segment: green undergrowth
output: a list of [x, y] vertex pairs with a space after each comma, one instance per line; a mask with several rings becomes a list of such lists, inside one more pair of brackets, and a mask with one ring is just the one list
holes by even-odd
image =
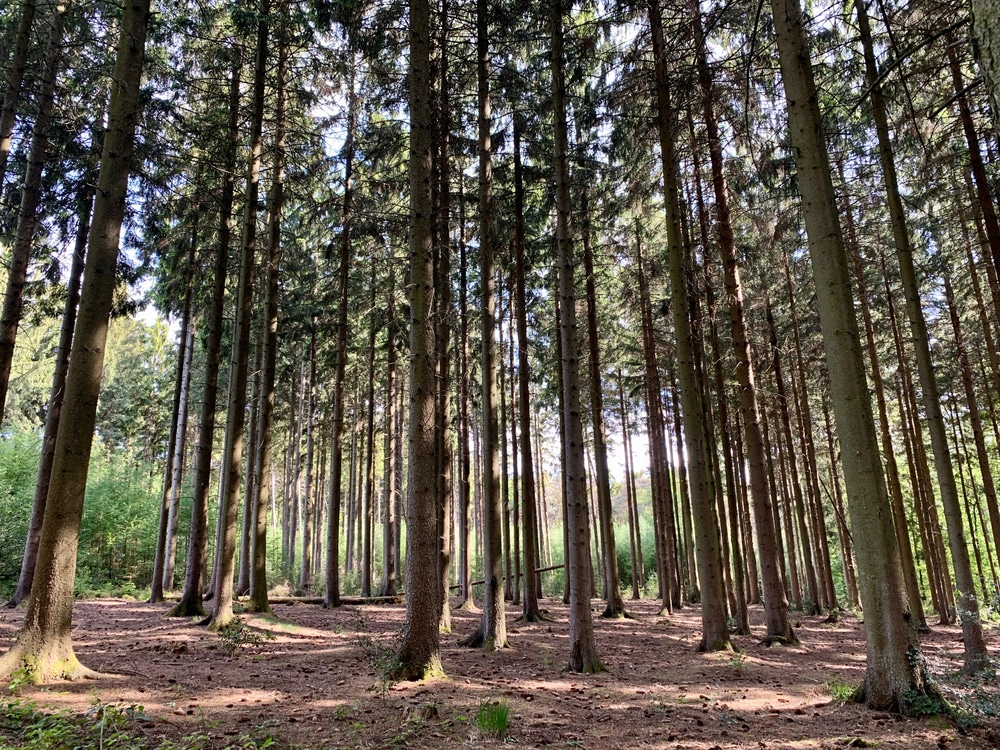
[[0, 750], [295, 750], [264, 732], [253, 731], [239, 738], [216, 739], [199, 731], [176, 740], [156, 736], [155, 725], [141, 705], [120, 703], [106, 704], [97, 702], [82, 715], [63, 710], [51, 711], [41, 708], [34, 701], [14, 698], [0, 701]]

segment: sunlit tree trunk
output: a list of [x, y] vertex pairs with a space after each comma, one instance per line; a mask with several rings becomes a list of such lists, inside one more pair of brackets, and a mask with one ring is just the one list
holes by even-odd
[[41, 446], [41, 453], [32, 506], [19, 580], [13, 596], [9, 602], [10, 607], [19, 605], [30, 593], [38, 552], [38, 547], [55, 454], [56, 441], [65, 393], [65, 385], [80, 294], [80, 283], [83, 275], [86, 249], [89, 237], [94, 196], [94, 190], [92, 186], [93, 170], [89, 170], [80, 190], [77, 230], [67, 286], [67, 294], [60, 327], [60, 335]]
[[859, 345], [860, 337], [851, 294], [846, 253], [842, 237], [803, 18], [798, 0], [772, 0], [772, 11], [803, 208], [828, 369], [838, 376], [831, 379], [831, 396], [842, 453], [851, 519], [858, 557], [861, 594], [866, 623], [867, 669], [860, 695], [870, 707], [906, 711], [912, 704], [913, 696], [934, 693], [921, 659], [914, 632], [907, 622], [899, 556], [879, 454], [870, 398]]
[[234, 571], [237, 523], [245, 430], [250, 334], [252, 322], [253, 281], [260, 174], [263, 146], [262, 140], [268, 48], [270, 0], [261, 0], [258, 20], [251, 118], [250, 149], [246, 185], [244, 220], [241, 248], [240, 270], [236, 302], [236, 315], [231, 362], [225, 445], [223, 455], [223, 490], [220, 494], [219, 522], [221, 533], [216, 555], [217, 578], [210, 628], [219, 630], [233, 619]]

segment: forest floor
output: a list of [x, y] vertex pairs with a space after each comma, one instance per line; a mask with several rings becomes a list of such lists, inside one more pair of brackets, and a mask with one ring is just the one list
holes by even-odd
[[[734, 636], [737, 653], [697, 653], [701, 615], [696, 607], [659, 617], [656, 602], [625, 602], [636, 619], [600, 620], [598, 602], [594, 602], [596, 640], [608, 672], [586, 676], [566, 673], [568, 621], [567, 609], [557, 600], [542, 601], [551, 622], [524, 625], [508, 612], [509, 649], [490, 653], [458, 647], [458, 641], [474, 629], [478, 615], [455, 610], [452, 634], [442, 635], [442, 658], [447, 677], [422, 683], [387, 683], [379, 673], [401, 631], [405, 610], [401, 605], [347, 606], [331, 611], [305, 603], [275, 605], [275, 619], [245, 616], [246, 630], [227, 641], [187, 620], [164, 617], [167, 606], [104, 598], [77, 602], [74, 612], [74, 639], [81, 662], [110, 675], [102, 680], [23, 687], [15, 699], [0, 694], [0, 704], [17, 701], [49, 711], [65, 710], [92, 722], [111, 716], [107, 732], [127, 730], [137, 746], [260, 750], [264, 748], [446, 748], [463, 747], [662, 748], [672, 750], [875, 747], [880, 748], [1000, 748], [1000, 686], [995, 682], [964, 683], [958, 675], [962, 652], [959, 628], [937, 626], [923, 641], [924, 656], [948, 699], [964, 711], [958, 720], [936, 715], [905, 719], [842, 701], [848, 685], [859, 685], [865, 669], [864, 625], [849, 614], [832, 624], [819, 617], [795, 616], [801, 645], [764, 647], [761, 608], [752, 608], [753, 636]], [[510, 709], [509, 730], [503, 741], [485, 735], [475, 721], [481, 705], [502, 701]], [[20, 611], [0, 610], [0, 652], [9, 645], [23, 616]], [[994, 661], [1000, 653], [1000, 627], [990, 622], [986, 636]]]

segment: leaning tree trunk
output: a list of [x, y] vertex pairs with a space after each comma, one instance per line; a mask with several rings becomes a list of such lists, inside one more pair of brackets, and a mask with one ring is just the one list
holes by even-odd
[[568, 532], [567, 554], [569, 578], [569, 613], [570, 623], [568, 671], [593, 673], [605, 670], [597, 654], [590, 605], [592, 573], [588, 553], [590, 530], [587, 510], [586, 481], [576, 331], [576, 295], [574, 283], [574, 255], [571, 216], [566, 91], [564, 64], [563, 0], [550, 0], [550, 15], [552, 90], [556, 203], [556, 237], [558, 264], [558, 304], [560, 315], [559, 336], [561, 343], [560, 370], [562, 374], [563, 462], [567, 513], [564, 522]]
[[[46, 163], [48, 147], [48, 130], [53, 107], [56, 82], [61, 59], [65, 4], [54, 3], [48, 19], [50, 27], [47, 39], [38, 109], [33, 126], [14, 238], [6, 268], [7, 278], [0, 319], [0, 422], [3, 421], [16, 340], [23, 307], [23, 297], [38, 218], [38, 208], [42, 193], [42, 174]], [[0, 192], [3, 184], [3, 174], [0, 172]], [[6, 151], [3, 156], [6, 163]]]
[[919, 655], [919, 645], [907, 620], [898, 552], [882, 470], [849, 278], [846, 253], [839, 220], [803, 18], [798, 0], [772, 0], [772, 11], [802, 201], [828, 368], [838, 376], [831, 379], [831, 397], [840, 444], [852, 526], [855, 538], [867, 637], [867, 671], [860, 693], [869, 706], [907, 711], [915, 697], [935, 693]]
[[93, 672], [80, 664], [73, 650], [71, 631], [76, 558], [83, 508], [113, 295], [135, 134], [140, 112], [140, 84], [150, 9], [148, 0], [127, 0], [123, 9], [108, 119], [78, 315], [66, 384], [66, 393], [55, 452], [52, 475], [40, 539], [37, 566], [22, 628], [15, 642], [0, 660], [0, 679], [8, 677], [17, 669], [30, 664], [31, 679], [41, 682], [55, 677], [95, 676]]
[[92, 183], [92, 170], [88, 170], [82, 183], [79, 200], [77, 232], [67, 285], [67, 295], [63, 311], [57, 353], [41, 445], [41, 453], [32, 506], [19, 580], [9, 606], [18, 606], [30, 593], [37, 559], [38, 547], [55, 454], [55, 446], [64, 399], [65, 385], [80, 294], [80, 283], [84, 269], [85, 253], [89, 237], [94, 194]]
[[962, 626], [965, 657], [964, 672], [974, 674], [984, 669], [988, 662], [955, 478], [941, 407], [939, 388], [931, 357], [927, 326], [923, 311], [903, 205], [899, 190], [885, 104], [882, 95], [865, 6], [865, 0], [855, 0], [864, 51], [867, 75], [890, 216], [919, 378], [927, 426], [930, 433], [942, 503], [945, 514], [958, 594], [959, 617]]
[[32, 25], [36, 14], [36, 0], [23, 0], [22, 7], [14, 42], [2, 107], [0, 111], [0, 194], [3, 187], [9, 155], [11, 150], [14, 127], [21, 95], [23, 78], [28, 64], [29, 48], [31, 40]]
[[424, 468], [433, 465], [435, 450], [435, 413], [436, 373], [433, 360], [433, 248], [431, 226], [432, 205], [430, 187], [431, 168], [430, 45], [430, 11], [428, 0], [410, 0], [409, 29], [410, 52], [409, 63], [410, 144], [409, 159], [410, 195], [410, 251], [409, 266], [410, 344], [408, 461], [406, 588], [406, 623], [394, 673], [398, 679], [416, 680], [442, 673], [438, 630], [440, 606], [437, 577], [428, 573], [436, 570], [438, 553], [435, 477]]
[[708, 138], [713, 190], [715, 199], [718, 247], [722, 262], [725, 288], [729, 309], [730, 329], [736, 361], [736, 373], [739, 389], [741, 417], [749, 478], [749, 486], [757, 538], [766, 627], [766, 640], [770, 643], [793, 643], [797, 641], [788, 613], [788, 601], [782, 581], [775, 507], [771, 501], [758, 403], [753, 359], [744, 304], [740, 267], [735, 252], [735, 242], [730, 217], [728, 188], [723, 163], [722, 145], [715, 110], [714, 84], [708, 63], [700, 8], [693, 2], [691, 8], [697, 47], [697, 63], [702, 106]]
[[715, 492], [707, 465], [703, 407], [699, 377], [695, 365], [687, 290], [684, 253], [680, 230], [679, 184], [666, 63], [661, 12], [656, 0], [649, 3], [649, 16], [653, 39], [653, 51], [656, 70], [656, 106], [664, 181], [664, 192], [673, 318], [676, 344], [683, 417], [684, 444], [687, 455], [698, 574], [701, 589], [703, 630], [700, 651], [732, 649], [728, 632], [719, 533], [715, 510]]

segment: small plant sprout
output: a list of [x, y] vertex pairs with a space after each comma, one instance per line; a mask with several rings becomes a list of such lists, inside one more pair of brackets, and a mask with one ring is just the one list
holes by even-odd
[[476, 723], [480, 731], [484, 734], [501, 740], [509, 733], [510, 709], [508, 704], [504, 701], [489, 701], [485, 700], [480, 703], [476, 718]]

